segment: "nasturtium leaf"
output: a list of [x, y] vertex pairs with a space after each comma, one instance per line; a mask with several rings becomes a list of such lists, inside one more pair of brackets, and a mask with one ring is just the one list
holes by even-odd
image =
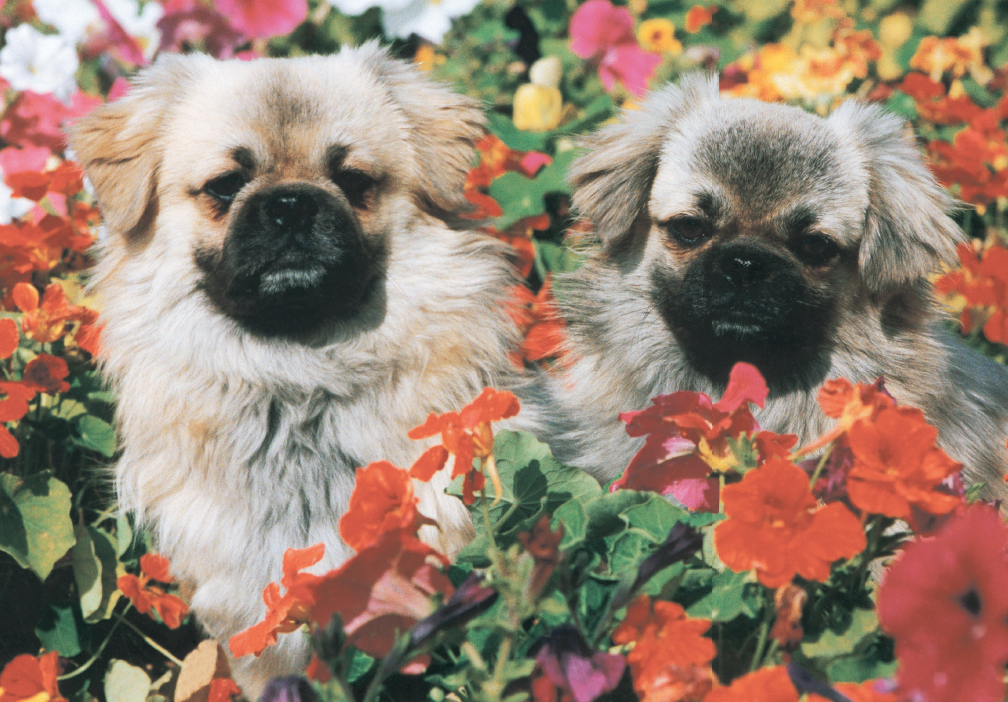
[[580, 267], [583, 261], [583, 257], [567, 247], [552, 242], [535, 239], [535, 262], [538, 271], [542, 277], [552, 272], [564, 273], [576, 270]]
[[110, 424], [92, 415], [82, 415], [76, 425], [78, 436], [75, 443], [85, 448], [98, 452], [107, 457], [112, 457], [115, 453], [117, 446], [115, 431]]
[[487, 114], [489, 131], [499, 138], [510, 148], [517, 151], [541, 151], [545, 149], [549, 136], [549, 132], [529, 132], [517, 129], [510, 117], [495, 112], [491, 112]]
[[87, 407], [81, 402], [68, 398], [63, 398], [59, 403], [53, 415], [65, 420], [70, 420], [74, 418], [87, 413]]
[[844, 631], [838, 633], [828, 629], [823, 632], [816, 641], [807, 641], [801, 644], [801, 653], [808, 658], [834, 658], [851, 654], [865, 638], [878, 631], [878, 621], [876, 613], [872, 610], [862, 609], [853, 609], [849, 624]]
[[869, 680], [888, 678], [892, 678], [898, 667], [897, 660], [881, 660], [872, 648], [862, 654], [842, 657], [832, 662], [826, 670], [830, 683], [848, 682], [859, 683]]
[[[0, 500], [0, 509], [4, 510], [5, 516], [0, 519], [0, 549], [11, 555], [22, 567], [31, 569], [44, 581], [49, 574], [55, 562], [76, 544], [70, 517], [71, 497], [68, 487], [56, 478], [46, 476], [34, 477], [24, 481], [15, 476], [4, 473], [0, 475], [0, 489], [7, 499]], [[23, 542], [17, 529], [17, 519], [13, 516], [14, 510], [20, 518], [24, 533]], [[11, 510], [11, 501], [15, 509]]]
[[921, 27], [936, 35], [941, 36], [945, 35], [953, 22], [966, 6], [970, 4], [969, 0], [925, 0], [921, 6], [915, 22]]
[[122, 660], [113, 659], [107, 671], [104, 681], [104, 691], [107, 702], [144, 702], [150, 689], [151, 681], [149, 677], [143, 669], [129, 664]]
[[116, 557], [121, 558], [132, 546], [134, 542], [134, 533], [130, 519], [126, 514], [119, 514], [116, 518]]
[[609, 569], [612, 574], [619, 575], [636, 571], [640, 563], [653, 551], [656, 544], [653, 539], [637, 531], [627, 531], [617, 538], [611, 548], [611, 556], [609, 560]]
[[711, 592], [688, 607], [686, 612], [692, 617], [703, 618], [718, 622], [728, 622], [741, 615], [752, 618], [758, 614], [759, 601], [757, 597], [747, 593], [752, 589], [747, 586], [755, 581], [754, 574], [750, 571], [738, 573], [728, 570], [713, 575]]
[[566, 182], [566, 174], [570, 164], [579, 152], [575, 148], [570, 148], [556, 154], [552, 162], [540, 171], [534, 179], [530, 179], [519, 173], [511, 171], [496, 178], [489, 186], [488, 192], [500, 205], [505, 213], [493, 223], [499, 229], [504, 229], [520, 219], [541, 214], [545, 211], [544, 196], [551, 193], [568, 193], [570, 189]]
[[74, 528], [76, 542], [72, 554], [74, 576], [81, 602], [81, 611], [86, 621], [91, 623], [108, 618], [119, 598], [117, 583], [117, 566], [118, 562], [115, 543], [112, 537], [98, 528], [80, 525]]
[[82, 650], [80, 642], [80, 633], [73, 609], [69, 607], [54, 606], [50, 608], [51, 615], [43, 619], [35, 629], [35, 634], [44, 649], [58, 651], [62, 657], [72, 657], [80, 654]]

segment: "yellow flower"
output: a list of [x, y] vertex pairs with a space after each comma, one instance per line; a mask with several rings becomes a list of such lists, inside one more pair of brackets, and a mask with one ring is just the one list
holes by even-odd
[[519, 87], [515, 94], [513, 106], [513, 121], [517, 129], [528, 131], [544, 131], [552, 129], [559, 125], [562, 115], [562, 97], [559, 88], [529, 83]]
[[888, 49], [895, 49], [900, 47], [908, 41], [912, 33], [913, 27], [913, 22], [907, 14], [901, 12], [897, 12], [883, 18], [879, 24], [879, 39], [882, 46]]
[[989, 43], [977, 27], [973, 27], [967, 34], [957, 38], [941, 38], [930, 36], [923, 38], [910, 62], [911, 67], [929, 74], [933, 80], [941, 80], [944, 73], [950, 73], [955, 78], [961, 78], [968, 72], [976, 82], [985, 85], [993, 78], [993, 71], [984, 63], [983, 50]]
[[425, 43], [418, 48], [414, 56], [414, 61], [422, 70], [427, 71], [431, 70], [435, 64], [436, 55], [433, 46]]
[[640, 44], [646, 51], [676, 55], [680, 54], [683, 50], [683, 46], [675, 37], [675, 26], [670, 20], [663, 18], [656, 18], [643, 21], [638, 28], [637, 37]]

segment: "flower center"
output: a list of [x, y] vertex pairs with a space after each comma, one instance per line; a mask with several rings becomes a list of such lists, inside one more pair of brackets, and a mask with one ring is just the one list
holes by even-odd
[[974, 617], [979, 616], [982, 608], [982, 602], [978, 593], [975, 589], [971, 589], [959, 597], [959, 603]]

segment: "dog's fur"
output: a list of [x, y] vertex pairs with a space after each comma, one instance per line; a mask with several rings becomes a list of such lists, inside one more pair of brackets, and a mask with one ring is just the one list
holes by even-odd
[[[323, 542], [328, 550], [317, 570], [332, 568], [353, 553], [340, 541], [337, 522], [346, 509], [356, 468], [383, 458], [407, 468], [427, 446], [405, 436], [430, 413], [458, 409], [488, 385], [528, 393], [530, 385], [507, 358], [520, 339], [504, 308], [513, 273], [496, 241], [450, 224], [466, 206], [461, 190], [485, 121], [479, 104], [426, 80], [418, 71], [371, 44], [330, 57], [220, 62], [201, 56], [166, 56], [140, 76], [127, 96], [80, 120], [71, 130], [71, 144], [93, 185], [109, 231], [100, 248], [94, 286], [103, 301], [103, 367], [118, 393], [122, 454], [115, 468], [119, 501], [147, 524], [178, 578], [192, 590], [191, 609], [220, 642], [263, 618], [262, 588], [279, 579], [283, 550]], [[461, 501], [443, 494], [446, 478], [417, 486], [421, 512], [439, 522], [421, 535], [450, 554], [471, 537], [472, 525]], [[270, 677], [303, 670], [309, 655], [303, 636], [288, 636], [256, 660], [249, 656], [235, 662], [235, 677], [252, 700]], [[524, 402], [519, 428], [536, 425], [536, 408]]]
[[940, 432], [940, 444], [966, 467], [967, 482], [985, 481], [985, 497], [1004, 497], [1008, 422], [1008, 371], [945, 334], [927, 277], [954, 258], [961, 231], [947, 213], [954, 203], [928, 172], [905, 124], [877, 107], [847, 101], [825, 120], [795, 107], [719, 97], [716, 79], [693, 75], [652, 95], [641, 107], [587, 139], [588, 152], [573, 164], [570, 175], [576, 209], [593, 224], [598, 243], [582, 269], [556, 283], [557, 295], [570, 332], [571, 362], [554, 389], [571, 423], [553, 445], [557, 456], [606, 480], [620, 474], [642, 442], [627, 436], [618, 413], [644, 408], [655, 395], [687, 389], [720, 396], [733, 363], [751, 361], [767, 376], [771, 397], [756, 418], [765, 429], [796, 434], [804, 444], [830, 425], [816, 401], [818, 388], [831, 377], [870, 383], [881, 375], [898, 402], [921, 407]]

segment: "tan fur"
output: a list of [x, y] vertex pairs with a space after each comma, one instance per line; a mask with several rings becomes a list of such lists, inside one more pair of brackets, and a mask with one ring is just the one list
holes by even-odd
[[[768, 252], [799, 275], [830, 319], [825, 339], [789, 380], [773, 385], [766, 408], [755, 415], [764, 429], [797, 434], [802, 444], [822, 433], [830, 424], [816, 402], [818, 387], [829, 378], [845, 377], [855, 382], [871, 382], [881, 375], [899, 402], [921, 407], [940, 430], [940, 442], [953, 457], [965, 463], [967, 482], [984, 482], [988, 499], [1008, 494], [1001, 477], [1008, 466], [1008, 372], [943, 332], [942, 319], [926, 277], [955, 258], [954, 247], [963, 234], [946, 213], [953, 202], [928, 172], [904, 123], [877, 107], [848, 102], [825, 120], [794, 107], [720, 98], [716, 80], [694, 75], [653, 94], [641, 107], [586, 140], [587, 153], [573, 163], [570, 176], [577, 210], [594, 223], [598, 244], [581, 270], [557, 281], [556, 291], [568, 324], [573, 362], [556, 384], [555, 393], [570, 418], [553, 445], [557, 456], [606, 480], [620, 474], [642, 442], [627, 436], [618, 413], [646, 407], [653, 396], [680, 390], [700, 391], [719, 397], [725, 384], [697, 368], [659, 307], [685, 280], [694, 263], [714, 247], [743, 242], [754, 250]], [[816, 228], [842, 248], [842, 256], [824, 272], [804, 267], [777, 221], [799, 205], [818, 213]], [[698, 193], [715, 192], [731, 215], [713, 239], [694, 249], [670, 240], [668, 224], [696, 214]]]
[[[479, 105], [425, 79], [372, 44], [329, 57], [219, 63], [203, 56], [165, 57], [141, 75], [128, 96], [79, 121], [72, 129], [71, 142], [94, 186], [110, 231], [101, 244], [94, 286], [104, 303], [103, 369], [118, 392], [122, 456], [114, 470], [120, 503], [152, 529], [158, 549], [171, 559], [173, 572], [192, 590], [192, 610], [220, 642], [263, 618], [262, 588], [279, 578], [283, 550], [325, 542], [326, 557], [316, 570], [331, 569], [352, 554], [339, 538], [337, 522], [346, 508], [356, 468], [383, 458], [407, 468], [429, 444], [409, 440], [405, 433], [432, 412], [458, 409], [488, 384], [528, 394], [528, 379], [514, 370], [506, 355], [519, 339], [503, 305], [514, 276], [496, 243], [474, 232], [455, 230], [433, 215], [457, 212], [464, 202], [461, 189], [484, 121]], [[345, 162], [382, 175], [372, 207], [360, 214], [363, 236], [388, 251], [378, 289], [355, 318], [327, 325], [306, 339], [265, 338], [249, 333], [214, 307], [200, 288], [195, 251], [219, 251], [228, 232], [228, 218], [215, 219], [201, 190], [206, 181], [232, 165], [230, 149], [249, 148], [262, 165], [231, 207], [234, 213], [249, 196], [276, 183], [303, 182], [336, 193], [323, 164], [325, 149], [334, 141], [349, 147]], [[460, 500], [443, 495], [444, 475], [417, 487], [421, 512], [439, 521], [440, 531], [425, 526], [424, 538], [450, 554], [470, 538], [472, 525]], [[269, 677], [303, 671], [309, 652], [304, 637], [294, 633], [256, 659], [249, 656], [235, 662], [235, 678], [253, 700]], [[537, 424], [535, 403], [525, 402], [517, 426], [528, 428]]]

